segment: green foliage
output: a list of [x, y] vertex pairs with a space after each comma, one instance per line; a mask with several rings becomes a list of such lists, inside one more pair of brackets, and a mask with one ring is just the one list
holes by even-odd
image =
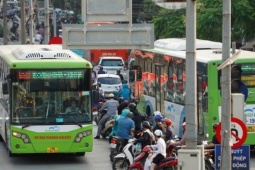
[[[186, 31], [186, 9], [173, 10], [165, 9], [158, 7], [150, 0], [144, 0], [144, 11], [147, 16], [153, 16], [152, 20], [154, 24], [155, 29], [155, 33], [156, 39], [161, 38], [181, 37], [185, 37]], [[222, 41], [222, 22], [223, 0], [197, 0], [197, 38], [210, 40], [217, 41]], [[254, 38], [255, 30], [254, 24], [255, 24], [255, 0], [231, 0], [231, 31], [232, 41], [240, 42], [245, 37], [246, 41], [250, 40]]]

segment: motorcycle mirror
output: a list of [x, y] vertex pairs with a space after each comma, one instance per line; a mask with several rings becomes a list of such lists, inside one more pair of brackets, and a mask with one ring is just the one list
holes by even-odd
[[209, 134], [207, 132], [206, 136], [207, 140], [209, 138]]

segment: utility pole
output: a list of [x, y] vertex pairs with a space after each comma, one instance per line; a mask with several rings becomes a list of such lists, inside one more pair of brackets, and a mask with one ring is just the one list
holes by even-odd
[[21, 22], [20, 20], [21, 28], [21, 37], [20, 35], [21, 40], [21, 44], [26, 44], [26, 31], [25, 22], [26, 24], [25, 15], [25, 0], [21, 0]]
[[[231, 72], [231, 65], [228, 65], [222, 69], [221, 85], [222, 95], [221, 93], [222, 98], [222, 102], [221, 129], [221, 164], [220, 169], [225, 170], [227, 170], [232, 169], [231, 156], [231, 130], [230, 126], [231, 122]], [[231, 38], [231, 2], [230, 0], [226, 0], [224, 1], [223, 2], [223, 12], [222, 39], [222, 55], [223, 53], [222, 59], [222, 63], [230, 58]]]
[[32, 44], [34, 44], [33, 38], [34, 30], [33, 32], [34, 27], [33, 12], [33, 0], [30, 0], [29, 5], [29, 19], [30, 23], [29, 28], [30, 42]]
[[6, 45], [8, 44], [8, 32], [7, 17], [7, 0], [3, 0], [3, 16], [4, 14], [3, 21], [3, 44]]
[[187, 0], [187, 5], [186, 12], [187, 16], [186, 21], [187, 22], [186, 27], [186, 70], [187, 74], [186, 91], [187, 91], [186, 98], [186, 119], [187, 127], [186, 129], [187, 133], [186, 147], [190, 149], [196, 149], [197, 147], [197, 129], [198, 125], [197, 118], [197, 78], [196, 49], [196, 1], [191, 0]]
[[49, 0], [44, 0], [45, 11], [45, 15], [43, 16], [45, 16], [44, 31], [44, 44], [48, 44], [49, 40], [49, 34], [50, 30], [49, 21], [49, 12], [50, 14], [49, 9]]

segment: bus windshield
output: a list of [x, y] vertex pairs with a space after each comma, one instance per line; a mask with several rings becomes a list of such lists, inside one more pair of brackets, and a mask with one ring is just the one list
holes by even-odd
[[75, 124], [79, 125], [81, 123], [91, 122], [91, 98], [88, 83], [83, 82], [90, 79], [90, 69], [58, 70], [54, 70], [16, 70], [11, 72], [12, 82], [12, 100], [13, 104], [11, 115], [13, 124], [19, 124], [32, 125], [39, 124], [43, 125], [45, 124], [49, 125], [62, 124]]

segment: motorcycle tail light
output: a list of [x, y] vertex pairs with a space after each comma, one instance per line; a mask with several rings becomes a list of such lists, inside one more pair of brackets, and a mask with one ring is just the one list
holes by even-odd
[[93, 106], [93, 110], [97, 110], [97, 107], [95, 106]]
[[116, 144], [117, 144], [117, 140], [115, 139], [111, 139], [111, 143]]

